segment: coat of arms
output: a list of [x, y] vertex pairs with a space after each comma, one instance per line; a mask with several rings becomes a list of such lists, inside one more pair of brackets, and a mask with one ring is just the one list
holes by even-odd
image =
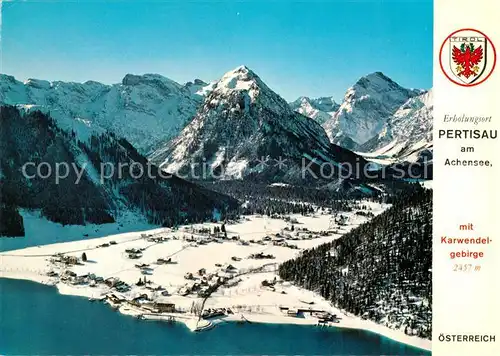
[[451, 69], [454, 75], [460, 80], [466, 84], [471, 84], [480, 78], [484, 72], [486, 67], [486, 60], [487, 56], [486, 49], [486, 38], [472, 36], [474, 37], [451, 37], [450, 40]]

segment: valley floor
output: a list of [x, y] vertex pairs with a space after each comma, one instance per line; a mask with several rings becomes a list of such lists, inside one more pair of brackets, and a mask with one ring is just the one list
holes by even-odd
[[[104, 299], [122, 313], [146, 319], [165, 319], [183, 322], [193, 330], [207, 328], [224, 320], [275, 323], [318, 324], [317, 314], [307, 312], [300, 313], [296, 316], [288, 316], [287, 310], [315, 310], [336, 315], [335, 322], [326, 323], [332, 326], [368, 330], [416, 347], [430, 350], [432, 341], [406, 335], [403, 331], [390, 329], [384, 326], [346, 314], [315, 293], [279, 280], [277, 269], [279, 264], [298, 255], [301, 250], [314, 247], [337, 238], [368, 219], [353, 212], [341, 214], [348, 218], [344, 224], [335, 223], [333, 215], [322, 213], [308, 216], [292, 215], [277, 219], [259, 216], [248, 216], [237, 222], [226, 225], [227, 238], [207, 231], [221, 224], [202, 224], [183, 226], [176, 230], [164, 228], [27, 248], [0, 253], [0, 277], [31, 280], [56, 286], [60, 293], [83, 296], [92, 299]], [[225, 313], [206, 320], [198, 318], [196, 310], [215, 310], [224, 308]], [[388, 206], [363, 201], [375, 215], [381, 213]], [[175, 311], [157, 312], [167, 302], [175, 305]], [[88, 261], [80, 262], [84, 251]], [[137, 281], [147, 279], [145, 286]]]

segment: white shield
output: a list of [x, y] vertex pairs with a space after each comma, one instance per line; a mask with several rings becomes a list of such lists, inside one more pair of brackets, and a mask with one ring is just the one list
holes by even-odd
[[450, 68], [455, 77], [465, 84], [469, 85], [479, 80], [484, 73], [486, 68], [487, 52], [488, 43], [486, 38], [481, 36], [454, 36], [449, 38], [449, 54]]

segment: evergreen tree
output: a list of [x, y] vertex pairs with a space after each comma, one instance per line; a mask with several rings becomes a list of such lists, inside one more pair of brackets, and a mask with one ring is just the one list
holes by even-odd
[[[432, 260], [432, 192], [415, 186], [393, 198], [393, 206], [383, 213], [332, 242], [305, 251], [296, 259], [284, 262], [279, 268], [279, 275], [285, 280], [291, 281], [305, 288], [316, 291], [339, 307], [357, 315], [363, 315], [375, 321], [390, 320], [393, 327], [400, 328], [408, 327], [424, 337], [431, 338], [432, 328], [432, 278], [431, 274]], [[410, 322], [405, 313], [409, 313], [418, 322]]]

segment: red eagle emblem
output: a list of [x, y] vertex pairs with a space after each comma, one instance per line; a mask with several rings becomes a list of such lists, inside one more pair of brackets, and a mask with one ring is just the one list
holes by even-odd
[[453, 61], [457, 64], [456, 72], [459, 77], [462, 76], [468, 79], [469, 77], [474, 76], [478, 76], [480, 69], [478, 65], [483, 59], [483, 49], [481, 45], [475, 48], [473, 43], [467, 44], [463, 42], [459, 49], [453, 45], [452, 53], [452, 57]]

